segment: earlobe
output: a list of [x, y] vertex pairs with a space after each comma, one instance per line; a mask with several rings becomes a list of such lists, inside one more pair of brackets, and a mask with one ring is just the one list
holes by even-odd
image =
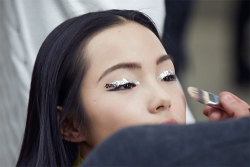
[[[76, 119], [71, 117], [65, 117], [62, 123], [60, 130], [61, 131], [61, 135], [63, 139], [64, 140], [69, 142], [78, 143], [86, 141], [86, 137], [85, 132], [81, 125], [82, 124], [78, 124]], [[59, 106], [57, 106], [57, 122], [59, 125], [60, 115], [61, 113], [63, 108]]]

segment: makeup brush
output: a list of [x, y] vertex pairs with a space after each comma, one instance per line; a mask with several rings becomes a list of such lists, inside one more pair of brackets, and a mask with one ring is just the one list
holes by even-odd
[[205, 91], [197, 88], [192, 87], [188, 87], [187, 91], [188, 91], [189, 94], [194, 100], [206, 105], [210, 106], [214, 108], [221, 109], [219, 110], [224, 110], [220, 102], [220, 97], [212, 93], [208, 92]]

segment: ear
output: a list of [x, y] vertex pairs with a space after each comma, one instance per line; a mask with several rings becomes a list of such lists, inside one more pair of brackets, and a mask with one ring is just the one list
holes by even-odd
[[[60, 131], [61, 131], [61, 135], [64, 140], [69, 142], [78, 143], [85, 142], [86, 140], [86, 134], [85, 130], [82, 125], [81, 123], [80, 126], [77, 122], [76, 118], [71, 118], [73, 117], [67, 116], [63, 121]], [[59, 106], [57, 106], [57, 124], [59, 124], [60, 116], [61, 113], [63, 108]]]

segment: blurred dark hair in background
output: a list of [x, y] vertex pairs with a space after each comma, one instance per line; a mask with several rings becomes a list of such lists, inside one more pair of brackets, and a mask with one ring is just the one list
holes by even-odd
[[239, 86], [250, 85], [250, 48], [249, 50], [250, 44], [250, 18], [249, 20], [250, 14], [249, 10], [250, 6], [250, 1], [248, 0], [239, 0], [238, 3], [239, 3], [237, 12], [236, 23], [236, 48], [235, 59], [237, 66], [236, 79]]
[[166, 12], [164, 27], [163, 31], [162, 42], [168, 54], [169, 54], [173, 57], [175, 69], [176, 74], [178, 75], [180, 70], [184, 70], [188, 60], [186, 53], [184, 50], [183, 38], [185, 30], [186, 30], [186, 24], [190, 16], [191, 8], [193, 2], [191, 1], [181, 1], [165, 0], [165, 4]]

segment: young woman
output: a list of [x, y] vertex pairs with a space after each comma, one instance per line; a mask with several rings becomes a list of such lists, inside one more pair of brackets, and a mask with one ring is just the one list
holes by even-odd
[[155, 27], [151, 20], [143, 14], [137, 11], [123, 10], [112, 10], [100, 12], [90, 13], [67, 20], [52, 31], [40, 48], [35, 64], [32, 77], [27, 120], [24, 138], [17, 166], [72, 166], [79, 155], [83, 159], [93, 147], [118, 130], [125, 127], [137, 125], [154, 124], [185, 123], [185, 99], [176, 79], [173, 63], [161, 44], [159, 36]]

